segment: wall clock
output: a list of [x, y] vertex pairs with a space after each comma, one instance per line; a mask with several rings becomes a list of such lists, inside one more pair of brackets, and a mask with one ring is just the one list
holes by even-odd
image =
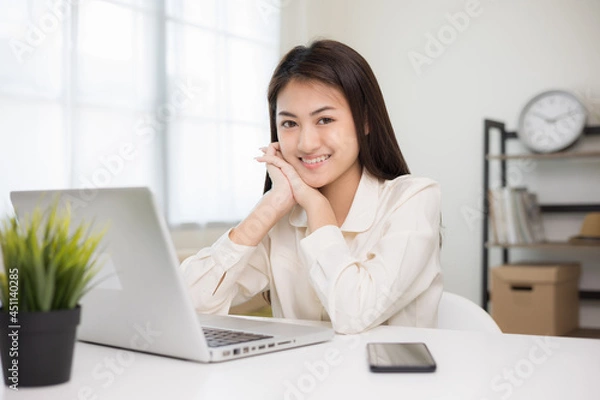
[[571, 93], [561, 90], [551, 90], [539, 94], [529, 101], [520, 114], [517, 133], [520, 140], [531, 150], [538, 153], [550, 153], [563, 150], [574, 144], [582, 134], [586, 123], [587, 111], [581, 102]]

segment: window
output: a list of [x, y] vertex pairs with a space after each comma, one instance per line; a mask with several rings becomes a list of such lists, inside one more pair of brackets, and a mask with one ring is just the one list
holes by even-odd
[[279, 11], [276, 0], [110, 0], [65, 0], [20, 2], [0, 0], [0, 153], [4, 170], [0, 179], [1, 211], [5, 214], [10, 208], [8, 193], [13, 190], [60, 188], [91, 188], [111, 186], [150, 186], [171, 224], [240, 220], [248, 213], [260, 196], [264, 177], [264, 167], [253, 160], [260, 146], [270, 141], [266, 93], [269, 77], [279, 58]]

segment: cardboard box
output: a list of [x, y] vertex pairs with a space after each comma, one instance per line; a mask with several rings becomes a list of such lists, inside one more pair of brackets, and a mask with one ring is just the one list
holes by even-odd
[[492, 316], [503, 332], [544, 335], [564, 335], [578, 328], [579, 322], [579, 291], [578, 286], [580, 274], [580, 263], [571, 263], [549, 264], [518, 264], [502, 265], [491, 270], [492, 286], [491, 292], [492, 308]]

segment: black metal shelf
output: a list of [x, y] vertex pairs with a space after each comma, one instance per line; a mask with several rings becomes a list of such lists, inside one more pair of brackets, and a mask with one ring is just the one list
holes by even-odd
[[[505, 124], [499, 121], [484, 119], [484, 153], [483, 160], [484, 164], [483, 183], [483, 209], [484, 213], [482, 239], [482, 307], [487, 311], [490, 298], [488, 289], [489, 271], [489, 217], [489, 205], [488, 192], [490, 188], [490, 169], [489, 165], [492, 160], [500, 163], [501, 186], [507, 186], [507, 164], [512, 158], [506, 151], [506, 140], [518, 139], [517, 133], [513, 131], [506, 131]], [[584, 213], [600, 211], [600, 203], [596, 204], [545, 204], [540, 206], [542, 213]], [[554, 157], [548, 155], [530, 154], [531, 157], [564, 158], [572, 156], [593, 157], [600, 158], [600, 154], [593, 153], [571, 153], [565, 152]], [[491, 131], [499, 130], [500, 154], [490, 154]], [[580, 299], [587, 299], [600, 300], [600, 291], [587, 291], [580, 291]], [[522, 247], [518, 246], [506, 246], [500, 245], [495, 247], [502, 249], [502, 260], [504, 264], [509, 263], [509, 249]], [[582, 135], [600, 135], [600, 126], [586, 126]], [[519, 157], [527, 157], [530, 155], [522, 155]]]
[[[580, 290], [579, 293], [579, 298], [583, 300], [600, 300], [600, 291], [594, 291]], [[488, 298], [491, 298], [490, 293], [488, 290], [487, 293]]]
[[553, 250], [576, 249], [599, 249], [600, 245], [597, 241], [589, 242], [579, 242], [571, 243], [567, 241], [544, 241], [546, 242], [530, 243], [487, 243], [485, 244], [487, 248], [525, 248], [541, 250]]
[[591, 300], [600, 300], [600, 292], [598, 291], [579, 291], [579, 295], [580, 299]]
[[[584, 129], [583, 134], [584, 136], [589, 135], [600, 135], [600, 126], [586, 126]], [[503, 131], [503, 139], [517, 139], [518, 137], [517, 132], [515, 131]], [[496, 121], [486, 120], [497, 124], [501, 124], [502, 125], [502, 129], [504, 128], [504, 124], [500, 122]], [[499, 126], [494, 126], [497, 127]]]
[[583, 213], [596, 212], [600, 211], [600, 203], [598, 204], [567, 204], [545, 205], [540, 205], [541, 211], [547, 213], [566, 213], [564, 212]]
[[530, 159], [541, 160], [564, 159], [577, 159], [596, 158], [600, 158], [600, 151], [562, 151], [564, 152], [548, 153], [523, 153], [507, 155], [489, 154], [485, 158], [489, 160], [517, 160]]

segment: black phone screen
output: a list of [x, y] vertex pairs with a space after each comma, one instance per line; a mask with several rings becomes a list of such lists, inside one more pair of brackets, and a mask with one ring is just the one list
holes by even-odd
[[376, 372], [433, 372], [436, 368], [436, 364], [432, 356], [427, 347], [424, 343], [367, 343], [368, 358], [371, 371]]

